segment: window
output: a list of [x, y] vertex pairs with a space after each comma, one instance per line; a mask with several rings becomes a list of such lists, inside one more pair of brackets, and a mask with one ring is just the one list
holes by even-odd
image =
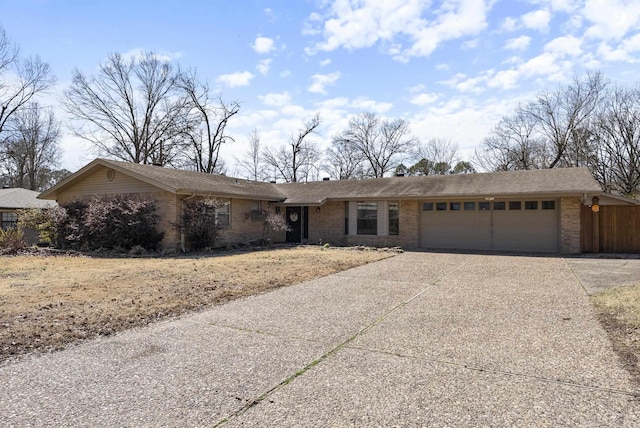
[[525, 210], [537, 210], [538, 208], [538, 202], [536, 201], [525, 201]]
[[509, 210], [521, 210], [522, 205], [521, 201], [510, 201], [509, 204]]
[[490, 209], [490, 202], [479, 202], [478, 205], [478, 209], [481, 211], [489, 211]]
[[377, 202], [357, 202], [357, 234], [362, 235], [377, 235]]
[[216, 224], [221, 227], [230, 227], [230, 206], [231, 202], [227, 201], [221, 206], [216, 209]]
[[555, 201], [551, 200], [552, 201], [542, 201], [541, 206], [542, 210], [554, 210], [555, 208]]
[[432, 202], [425, 202], [424, 204], [423, 202], [422, 210], [425, 211], [432, 211], [434, 207]]
[[450, 205], [450, 211], [460, 211], [461, 209], [461, 203], [459, 202], [451, 202]]
[[475, 202], [464, 202], [464, 210], [467, 211], [471, 211], [475, 210]]
[[264, 221], [263, 220], [263, 214], [261, 208], [261, 201], [251, 201], [250, 204], [250, 218], [252, 222]]
[[345, 200], [344, 207], [345, 216], [344, 221], [344, 234], [347, 235], [349, 234], [349, 202], [346, 202]]
[[493, 209], [496, 211], [501, 211], [506, 209], [506, 203], [503, 201], [493, 202]]
[[2, 212], [0, 217], [0, 227], [5, 230], [16, 227], [17, 223], [17, 214], [13, 212]]
[[447, 202], [440, 202], [436, 203], [436, 210], [439, 211], [446, 211], [447, 204], [445, 203]]
[[388, 235], [399, 235], [399, 202], [388, 202], [388, 211], [389, 221], [388, 228], [389, 226]]

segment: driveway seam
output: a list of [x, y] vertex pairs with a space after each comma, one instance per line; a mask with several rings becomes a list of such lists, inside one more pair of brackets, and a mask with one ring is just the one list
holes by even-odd
[[386, 319], [389, 315], [406, 306], [429, 290], [436, 284], [448, 276], [456, 272], [469, 263], [469, 259], [455, 268], [432, 281], [423, 289], [408, 299], [396, 305], [391, 309], [361, 329], [353, 335], [308, 364], [254, 399], [250, 401], [238, 410], [213, 425], [214, 428], [222, 426], [243, 414], [253, 407], [259, 404], [276, 391], [288, 384], [342, 349], [354, 340]]
[[355, 346], [345, 346], [346, 348], [378, 354], [392, 356], [407, 359], [457, 367], [473, 371], [491, 373], [493, 374], [537, 380], [542, 382], [568, 386], [583, 389], [588, 389], [620, 395], [630, 396], [636, 398], [640, 398], [640, 391], [630, 391], [612, 388], [607, 388], [580, 383], [557, 379], [504, 370], [500, 370], [475, 366], [449, 360], [425, 358], [416, 356], [380, 350], [371, 348]]

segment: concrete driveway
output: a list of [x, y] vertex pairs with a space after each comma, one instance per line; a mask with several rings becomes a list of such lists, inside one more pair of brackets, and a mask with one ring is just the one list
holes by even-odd
[[425, 253], [405, 253], [396, 257], [338, 274], [223, 305], [206, 312], [101, 339], [49, 355], [31, 357], [0, 367], [0, 426], [488, 426], [640, 426], [639, 392], [621, 367], [604, 332], [590, 311], [586, 293], [566, 260], [558, 258]]

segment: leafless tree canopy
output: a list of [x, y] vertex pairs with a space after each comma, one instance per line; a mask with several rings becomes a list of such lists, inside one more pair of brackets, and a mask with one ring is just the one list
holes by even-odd
[[51, 112], [45, 114], [42, 108], [33, 102], [36, 96], [50, 88], [56, 82], [48, 64], [41, 61], [39, 57], [24, 58], [20, 56], [19, 48], [11, 42], [3, 28], [0, 26], [0, 174], [8, 177], [9, 185], [37, 189], [42, 188], [43, 176], [47, 171], [39, 169], [54, 166], [59, 158], [59, 150], [57, 143], [59, 128]]
[[609, 85], [601, 73], [591, 73], [581, 78], [576, 77], [570, 84], [552, 91], [542, 91], [534, 101], [518, 107], [513, 114], [503, 118], [477, 152], [477, 161], [484, 169], [493, 170], [532, 169], [579, 166], [587, 166], [605, 190], [631, 197], [640, 197], [640, 88]]
[[257, 129], [253, 129], [248, 137], [249, 148], [242, 159], [235, 159], [238, 166], [247, 173], [247, 178], [256, 181], [268, 178], [262, 168], [261, 147], [261, 137]]
[[178, 87], [187, 98], [190, 108], [188, 121], [189, 126], [185, 128], [186, 144], [183, 150], [183, 164], [188, 168], [201, 172], [211, 173], [220, 172], [221, 162], [219, 156], [222, 145], [228, 142], [232, 142], [233, 138], [225, 134], [226, 128], [230, 119], [239, 112], [240, 104], [235, 101], [226, 103], [220, 95], [212, 96], [209, 86], [206, 82], [199, 80], [195, 71], [181, 74], [178, 80]]
[[128, 59], [117, 53], [111, 55], [100, 67], [97, 75], [89, 77], [77, 70], [74, 72], [71, 85], [65, 93], [64, 105], [75, 120], [75, 134], [88, 141], [101, 153], [114, 158], [139, 163], [170, 163], [177, 154], [191, 124], [189, 120], [189, 100], [179, 92], [178, 81], [179, 71], [169, 63], [161, 61], [153, 52], [146, 52], [139, 58]]
[[275, 171], [276, 179], [279, 178], [287, 182], [309, 181], [318, 165], [319, 154], [315, 147], [309, 140], [309, 136], [317, 132], [317, 129], [321, 123], [319, 113], [316, 113], [312, 118], [305, 122], [301, 128], [295, 133], [290, 136], [289, 142], [273, 150], [268, 148], [265, 149], [263, 155], [264, 162], [267, 167]]
[[6, 155], [6, 172], [9, 177], [11, 186], [26, 188], [33, 190], [43, 190], [52, 183], [55, 169], [58, 165], [60, 158], [60, 152], [58, 142], [60, 135], [60, 125], [51, 109], [45, 109], [35, 102], [25, 106], [12, 115], [6, 126], [6, 130], [9, 135], [3, 144]]
[[[398, 165], [400, 156], [408, 153], [414, 148], [418, 141], [411, 133], [408, 122], [401, 119], [389, 120], [380, 118], [373, 113], [365, 112], [350, 119], [348, 126], [340, 135], [334, 138], [333, 149], [342, 149], [346, 155], [350, 151], [364, 159], [364, 175], [372, 177], [382, 177]], [[347, 170], [352, 168], [343, 164], [342, 169]], [[334, 161], [341, 159], [333, 157]], [[350, 160], [349, 156], [345, 160]]]
[[360, 150], [340, 135], [332, 137], [331, 145], [325, 152], [325, 168], [328, 172], [331, 178], [340, 180], [355, 179], [360, 179], [365, 177], [365, 158]]

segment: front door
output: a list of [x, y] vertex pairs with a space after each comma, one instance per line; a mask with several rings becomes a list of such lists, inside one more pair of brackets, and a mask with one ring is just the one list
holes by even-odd
[[286, 241], [294, 243], [300, 243], [302, 238], [301, 234], [302, 230], [302, 212], [301, 207], [286, 207], [286, 216], [287, 222], [289, 229], [286, 234]]

